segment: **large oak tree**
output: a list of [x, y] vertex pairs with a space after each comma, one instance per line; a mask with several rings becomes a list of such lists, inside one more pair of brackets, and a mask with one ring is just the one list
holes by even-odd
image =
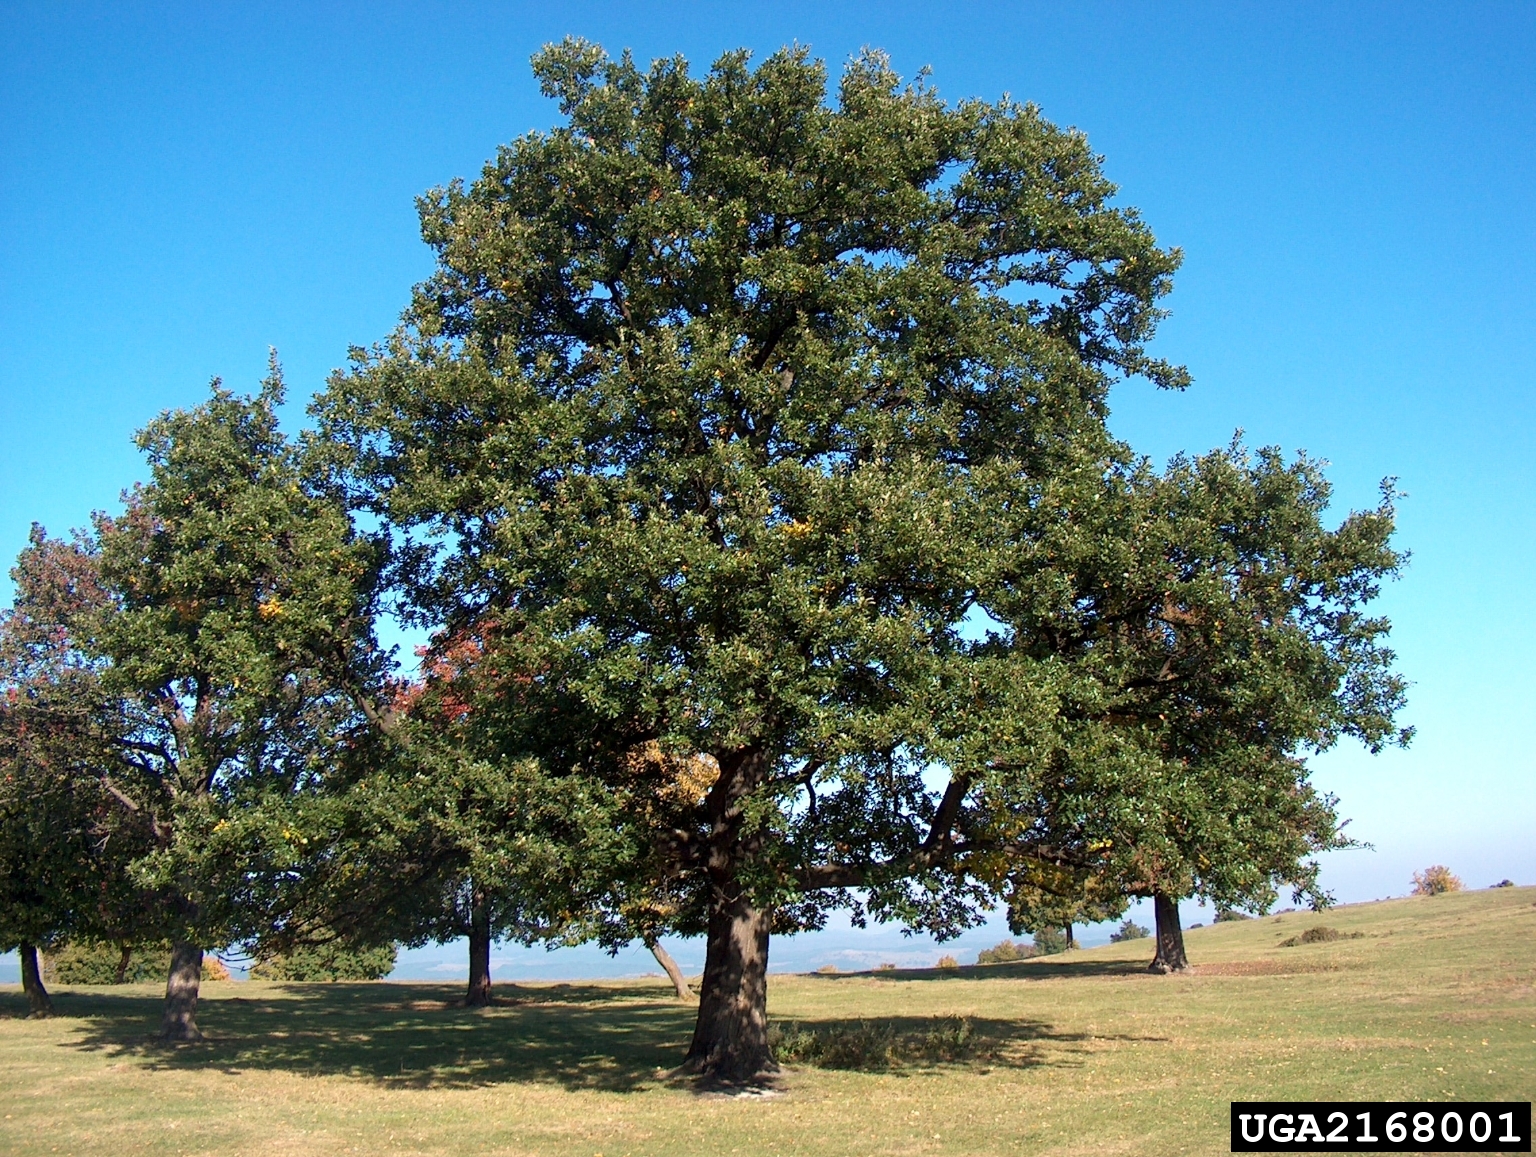
[[[334, 379], [316, 410], [358, 504], [395, 533], [394, 581], [410, 616], [450, 639], [471, 628], [483, 642], [472, 712], [485, 751], [537, 759], [547, 775], [589, 784], [590, 826], [607, 830], [605, 883], [583, 902], [631, 929], [634, 912], [704, 926], [708, 955], [690, 1065], [717, 1078], [744, 1079], [769, 1066], [764, 997], [770, 931], [815, 926], [837, 905], [949, 934], [971, 921], [986, 892], [957, 865], [989, 816], [979, 800], [1020, 797], [1073, 733], [1057, 724], [1073, 665], [1039, 649], [1030, 614], [1009, 614], [1007, 639], [976, 640], [1000, 573], [1038, 600], [1037, 619], [1074, 602], [1073, 580], [1042, 542], [1097, 532], [1089, 506], [1125, 457], [1103, 428], [1110, 383], [1128, 374], [1179, 387], [1183, 372], [1145, 354], [1176, 259], [1115, 196], [1085, 138], [1014, 102], [945, 104], [924, 82], [904, 86], [876, 53], [853, 60], [829, 100], [823, 66], [796, 50], [753, 66], [733, 52], [696, 78], [680, 58], [640, 67], [573, 40], [538, 54], [534, 69], [565, 121], [503, 147], [471, 186], [455, 183], [422, 199], [422, 232], [439, 257], [397, 333]], [[709, 767], [697, 790], [678, 768]]]

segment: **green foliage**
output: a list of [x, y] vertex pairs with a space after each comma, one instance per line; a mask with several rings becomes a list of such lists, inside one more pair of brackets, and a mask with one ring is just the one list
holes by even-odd
[[[171, 947], [168, 943], [128, 945], [129, 952], [125, 968], [123, 958], [124, 944], [103, 941], [73, 941], [52, 949], [46, 955], [43, 966], [44, 978], [49, 983], [101, 985], [119, 983], [164, 983], [169, 970]], [[208, 955], [203, 960], [202, 977], [203, 981], [227, 981], [231, 979], [228, 969], [216, 956]]]
[[1249, 914], [1233, 909], [1223, 908], [1217, 910], [1214, 919], [1215, 923], [1244, 921], [1252, 918]]
[[383, 979], [393, 970], [397, 955], [395, 946], [353, 947], [340, 944], [330, 944], [295, 949], [287, 954], [260, 959], [250, 969], [250, 978], [277, 981], [368, 981]]
[[1364, 610], [1402, 561], [1390, 545], [1394, 516], [1390, 486], [1376, 508], [1350, 514], [1333, 530], [1322, 522], [1331, 492], [1317, 465], [1304, 457], [1287, 463], [1276, 450], [1251, 451], [1237, 445], [1196, 458], [1177, 457], [1161, 475], [1143, 467], [1125, 481], [1122, 529], [1101, 559], [1087, 559], [1076, 571], [1085, 592], [1075, 629], [1103, 680], [1104, 692], [1081, 706], [1084, 733], [1102, 754], [1092, 763], [1072, 761], [1040, 794], [1039, 808], [1053, 816], [1044, 842], [1052, 855], [1010, 864], [1010, 918], [1035, 927], [1075, 903], [1106, 896], [1199, 895], [1222, 907], [1268, 908], [1282, 886], [1319, 907], [1330, 901], [1317, 883], [1317, 853], [1347, 845], [1333, 799], [1312, 787], [1304, 757], [1352, 736], [1373, 750], [1411, 737], [1392, 724], [1405, 692], [1383, 640], [1389, 625]]
[[1149, 929], [1136, 923], [1128, 917], [1122, 923], [1117, 930], [1110, 935], [1111, 942], [1120, 942], [1147, 938], [1151, 934]]
[[103, 663], [102, 683], [126, 704], [140, 787], [122, 794], [156, 831], [155, 848], [136, 863], [136, 878], [158, 894], [158, 936], [220, 944], [258, 934], [278, 919], [308, 853], [290, 814], [297, 803], [358, 765], [373, 741], [385, 665], [372, 639], [372, 601], [378, 554], [372, 544], [354, 534], [345, 510], [309, 484], [302, 451], [279, 432], [276, 414], [284, 389], [276, 361], [256, 398], [238, 398], [214, 382], [209, 400], [191, 410], [166, 412], [137, 437], [150, 463], [150, 481], [129, 493], [122, 515], [95, 520], [102, 578], [111, 600], [93, 620], [91, 648]]
[[1412, 879], [1414, 895], [1436, 895], [1463, 890], [1462, 881], [1442, 865], [1433, 865], [1420, 872], [1415, 873]]
[[86, 536], [52, 540], [36, 525], [11, 574], [15, 587], [14, 604], [0, 615], [0, 943], [45, 945], [74, 937], [132, 938], [153, 913], [153, 902], [130, 877], [128, 865], [154, 847], [154, 824], [132, 801], [144, 783], [135, 758], [123, 741], [131, 729], [128, 709], [104, 687], [102, 668], [89, 652], [91, 621], [108, 603], [94, 543]]
[[[116, 943], [93, 941], [75, 941], [50, 950], [45, 957], [44, 974], [46, 980], [67, 984], [111, 984], [119, 982], [119, 969], [122, 963], [122, 946]], [[169, 965], [169, 946], [131, 949], [127, 967], [122, 974], [122, 983], [140, 983], [164, 981]]]
[[[335, 377], [315, 408], [336, 486], [391, 535], [391, 579], [414, 623], [437, 631], [429, 660], [475, 646], [449, 679], [460, 751], [483, 762], [530, 758], [583, 801], [553, 843], [580, 851], [566, 887], [535, 891], [569, 917], [570, 934], [615, 943], [669, 928], [692, 933], [753, 908], [780, 931], [819, 926], [833, 907], [951, 935], [1001, 891], [1016, 931], [1114, 917], [1130, 895], [1200, 895], [1225, 906], [1266, 907], [1282, 885], [1323, 904], [1314, 854], [1345, 845], [1333, 800], [1311, 787], [1303, 755], [1354, 735], [1373, 748], [1407, 738], [1392, 725], [1404, 689], [1367, 604], [1397, 568], [1391, 499], [1327, 528], [1328, 487], [1315, 463], [1235, 446], [1153, 472], [1105, 429], [1109, 385], [1127, 374], [1182, 387], [1188, 375], [1145, 354], [1178, 260], [1115, 195], [1085, 139], [1012, 102], [944, 104], [924, 82], [905, 86], [876, 52], [854, 59], [830, 95], [824, 68], [802, 51], [726, 55], [699, 77], [678, 57], [642, 68], [569, 40], [537, 55], [534, 69], [563, 122], [502, 147], [475, 182], [438, 188], [419, 202], [423, 234], [438, 258], [398, 331]], [[512, 818], [480, 843], [544, 842], [539, 824]], [[922, 778], [937, 767], [951, 776], [941, 797]]]
[[[834, 906], [948, 933], [974, 922], [984, 891], [948, 854], [957, 808], [927, 842], [938, 802], [923, 785], [924, 767], [950, 767], [961, 801], [985, 778], [1014, 800], [1062, 740], [1055, 728], [1071, 683], [1042, 629], [1075, 604], [1071, 569], [1102, 529], [1087, 513], [1125, 457], [1103, 426], [1109, 385], [1128, 373], [1177, 387], [1187, 376], [1145, 354], [1178, 255], [1161, 249], [1134, 212], [1118, 205], [1085, 139], [1012, 102], [945, 104], [924, 84], [903, 85], [878, 53], [857, 57], [829, 97], [824, 68], [797, 49], [752, 67], [734, 52], [696, 78], [679, 58], [643, 70], [571, 40], [540, 53], [534, 68], [565, 122], [502, 148], [473, 185], [453, 184], [422, 199], [422, 231], [439, 260], [399, 331], [334, 378], [315, 409], [341, 485], [394, 535], [393, 582], [441, 652], [472, 636], [481, 650], [456, 687], [465, 748], [477, 758], [534, 755], [550, 776], [580, 780], [584, 810], [566, 813], [600, 863], [569, 899], [587, 929], [612, 944], [655, 926], [702, 931], [710, 905], [749, 899], [784, 930], [817, 926]], [[1005, 605], [1018, 643], [971, 641], [967, 616]], [[678, 773], [696, 758], [713, 770], [702, 785]]]

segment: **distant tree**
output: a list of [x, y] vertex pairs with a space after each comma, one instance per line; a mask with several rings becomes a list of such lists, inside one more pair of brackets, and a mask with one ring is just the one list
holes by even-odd
[[1010, 926], [1015, 933], [1059, 929], [1067, 948], [1077, 947], [1072, 926], [1077, 923], [1098, 923], [1119, 917], [1130, 903], [1117, 882], [1102, 874], [1081, 867], [1051, 862], [1041, 857], [1030, 856], [1013, 864], [1004, 884], [1004, 892], [1008, 907]]
[[157, 981], [166, 974], [170, 945], [135, 945], [129, 942], [76, 940], [50, 948], [46, 956], [45, 974], [59, 982], [70, 984], [118, 984]]
[[1146, 938], [1151, 934], [1148, 929], [1136, 923], [1128, 917], [1121, 924], [1117, 930], [1110, 935], [1111, 942], [1121, 942]]
[[1062, 930], [1052, 927], [1045, 927], [1035, 932], [1033, 938], [1033, 945], [1038, 955], [1049, 955], [1058, 954], [1067, 950], [1069, 946], [1068, 939]]
[[1412, 879], [1414, 895], [1435, 895], [1463, 890], [1463, 882], [1442, 865], [1433, 865], [1420, 872], [1415, 872]]

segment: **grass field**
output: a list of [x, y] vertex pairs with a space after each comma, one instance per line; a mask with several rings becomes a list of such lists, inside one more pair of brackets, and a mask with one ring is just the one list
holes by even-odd
[[[453, 1006], [457, 987], [411, 984], [299, 985], [254, 982], [205, 986], [200, 1019], [209, 1043], [166, 1050], [153, 1044], [160, 994], [149, 987], [60, 989], [55, 1020], [29, 1022], [17, 988], [0, 989], [0, 1152], [12, 1154], [575, 1154], [1158, 1154], [1227, 1152], [1228, 1102], [1235, 1099], [1532, 1099], [1536, 1084], [1536, 887], [1390, 901], [1199, 928], [1186, 936], [1195, 974], [1160, 978], [1143, 972], [1149, 940], [1024, 963], [943, 971], [773, 977], [770, 1012], [803, 1056], [820, 1049], [823, 1065], [788, 1065], [767, 1096], [704, 1094], [666, 1074], [681, 1060], [692, 1018], [659, 981], [501, 987], [506, 1004], [474, 1012]], [[1345, 934], [1333, 942], [1280, 947], [1280, 942], [1321, 924]]]

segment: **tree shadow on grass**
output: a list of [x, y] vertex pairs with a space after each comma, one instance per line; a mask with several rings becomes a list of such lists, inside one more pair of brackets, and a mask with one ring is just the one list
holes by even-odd
[[502, 1003], [487, 1009], [466, 1009], [458, 1002], [458, 987], [398, 984], [291, 985], [245, 995], [218, 993], [202, 1001], [197, 1018], [208, 1039], [195, 1045], [166, 1046], [154, 1040], [162, 1004], [158, 996], [97, 991], [63, 994], [61, 1013], [87, 1021], [89, 1027], [71, 1047], [133, 1058], [156, 1070], [214, 1069], [233, 1074], [254, 1069], [281, 1070], [310, 1075], [345, 1075], [398, 1087], [472, 1087], [508, 1082], [552, 1082], [570, 1089], [632, 1091], [658, 1083], [683, 1055], [693, 1024], [693, 1009], [642, 990], [576, 985], [502, 992]]
[[[345, 1076], [399, 1088], [477, 1087], [511, 1082], [555, 1084], [571, 1090], [632, 1092], [663, 1085], [695, 1086], [672, 1072], [685, 1055], [696, 1012], [660, 986], [557, 985], [532, 988], [499, 987], [500, 1003], [489, 1009], [465, 1009], [458, 986], [387, 983], [340, 983], [207, 988], [197, 1016], [207, 1038], [203, 1043], [169, 1046], [154, 1040], [163, 1003], [152, 988], [63, 990], [55, 995], [60, 1016], [82, 1021], [82, 1033], [63, 1046], [135, 1061], [157, 1071], [213, 1070], [235, 1075], [256, 1069], [315, 1076]], [[962, 1030], [952, 1018], [904, 1017], [801, 1019], [795, 1029], [822, 1043], [785, 1059], [788, 1065], [899, 1072], [1075, 1064], [1092, 1039], [1158, 1040], [1060, 1032], [1046, 1022], [968, 1017]]]
[[778, 1057], [786, 1063], [833, 1069], [889, 1072], [899, 1075], [959, 1067], [985, 1071], [995, 1067], [1032, 1068], [1048, 1065], [1076, 1067], [1091, 1044], [1101, 1041], [1134, 1042], [1167, 1041], [1165, 1037], [1093, 1032], [1063, 1032], [1045, 1021], [967, 1016], [900, 1016], [776, 1021], [773, 1033]]

